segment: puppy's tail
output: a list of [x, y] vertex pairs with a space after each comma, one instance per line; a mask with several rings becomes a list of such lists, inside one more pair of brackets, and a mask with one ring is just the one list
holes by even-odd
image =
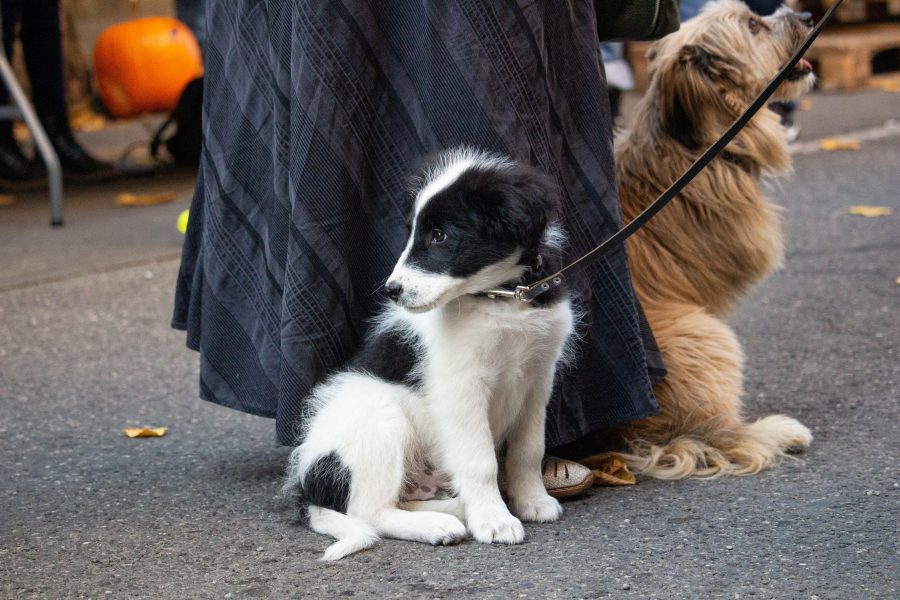
[[626, 440], [629, 452], [620, 455], [631, 470], [639, 474], [665, 480], [675, 480], [688, 477], [711, 478], [727, 475], [752, 475], [775, 465], [783, 459], [791, 449], [806, 448], [811, 444], [812, 436], [810, 430], [795, 419], [782, 415], [771, 415], [750, 423], [742, 423], [726, 429], [700, 435], [681, 435], [661, 445], [639, 439]]
[[357, 518], [332, 510], [315, 506], [309, 506], [309, 520], [310, 528], [319, 533], [334, 537], [338, 540], [328, 547], [320, 559], [324, 561], [335, 561], [354, 553], [368, 548], [375, 544], [379, 536], [374, 527]]

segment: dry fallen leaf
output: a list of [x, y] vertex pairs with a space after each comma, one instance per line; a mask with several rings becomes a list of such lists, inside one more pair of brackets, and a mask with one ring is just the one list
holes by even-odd
[[849, 213], [852, 215], [867, 217], [875, 217], [888, 216], [892, 214], [892, 210], [890, 207], [882, 206], [854, 205], [849, 207]]
[[125, 428], [122, 430], [125, 435], [130, 438], [161, 437], [167, 433], [167, 428], [163, 427], [153, 428], [142, 427], [138, 428]]
[[16, 202], [16, 196], [7, 194], [0, 194], [0, 206], [10, 206]]
[[13, 126], [13, 136], [15, 140], [20, 141], [27, 141], [31, 139], [30, 131], [25, 123], [17, 120]]
[[896, 285], [900, 285], [900, 277], [897, 277], [895, 280], [895, 282], [898, 284]]
[[633, 473], [631, 473], [621, 456], [607, 453], [592, 456], [577, 461], [586, 466], [592, 470], [595, 485], [616, 486], [633, 485], [637, 482]]
[[107, 124], [107, 119], [102, 115], [94, 111], [89, 103], [83, 103], [81, 105], [71, 108], [69, 112], [70, 126], [73, 130], [80, 131], [95, 131], [103, 128]]
[[172, 201], [176, 198], [176, 194], [172, 192], [165, 192], [157, 194], [140, 194], [122, 193], [117, 195], [115, 201], [116, 205], [129, 206], [142, 206], [164, 204]]
[[819, 148], [824, 151], [859, 150], [860, 148], [860, 142], [856, 140], [833, 138], [820, 139]]
[[798, 104], [798, 109], [802, 111], [806, 111], [810, 110], [813, 106], [813, 102], [810, 98], [805, 98], [800, 100]]

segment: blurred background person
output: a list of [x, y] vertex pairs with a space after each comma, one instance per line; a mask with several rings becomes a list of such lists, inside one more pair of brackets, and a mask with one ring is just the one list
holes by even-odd
[[204, 0], [175, 0], [176, 17], [190, 28], [202, 49], [205, 50], [206, 36], [206, 28]]
[[[64, 82], [59, 0], [1, 0], [3, 45], [7, 58], [12, 61], [14, 43], [18, 33], [21, 40], [31, 89], [32, 103], [58, 155], [63, 168], [69, 174], [92, 174], [108, 170], [109, 166], [93, 158], [79, 143], [72, 134], [67, 111]], [[13, 135], [13, 121], [0, 121], [0, 178], [10, 181], [23, 181], [40, 175], [41, 169], [34, 160], [25, 155]], [[9, 104], [8, 90], [0, 83], [0, 104]]]
[[633, 89], [635, 84], [631, 67], [625, 57], [624, 44], [620, 42], [601, 43], [601, 55], [606, 75], [610, 109], [613, 121], [619, 116], [621, 96], [625, 92]]

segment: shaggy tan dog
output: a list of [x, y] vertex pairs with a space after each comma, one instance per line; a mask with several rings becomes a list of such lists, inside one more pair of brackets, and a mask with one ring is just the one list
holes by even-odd
[[[811, 432], [796, 420], [780, 414], [750, 422], [742, 416], [742, 349], [724, 319], [736, 301], [783, 260], [779, 209], [766, 198], [760, 188], [762, 176], [785, 172], [791, 167], [782, 126], [775, 114], [765, 108], [693, 182], [627, 244], [634, 285], [661, 349], [669, 374], [653, 389], [662, 409], [659, 415], [632, 424], [622, 433], [629, 449], [628, 464], [638, 472], [662, 479], [729, 474], [753, 474], [776, 463], [788, 449], [810, 445]], [[723, 0], [707, 6], [700, 15], [650, 48], [651, 84], [633, 116], [633, 127], [617, 142], [617, 174], [624, 217], [631, 220], [683, 172], [735, 120], [800, 45], [810, 29], [809, 18], [784, 8], [770, 17], [760, 18], [739, 1]], [[802, 59], [778, 92], [783, 100], [808, 92], [814, 80], [809, 63]]]

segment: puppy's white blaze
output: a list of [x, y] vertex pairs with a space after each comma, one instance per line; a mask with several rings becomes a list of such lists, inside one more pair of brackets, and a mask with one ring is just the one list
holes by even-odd
[[414, 208], [416, 216], [430, 199], [453, 184], [463, 173], [470, 169], [498, 170], [511, 167], [513, 164], [508, 158], [469, 147], [463, 146], [444, 152], [438, 161], [424, 176], [424, 181], [416, 197]]
[[415, 203], [415, 207], [416, 215], [427, 203], [427, 202], [441, 191], [447, 188], [451, 185], [467, 170], [473, 166], [474, 162], [470, 159], [465, 159], [458, 162], [443, 167], [435, 178], [430, 180], [417, 196]]

